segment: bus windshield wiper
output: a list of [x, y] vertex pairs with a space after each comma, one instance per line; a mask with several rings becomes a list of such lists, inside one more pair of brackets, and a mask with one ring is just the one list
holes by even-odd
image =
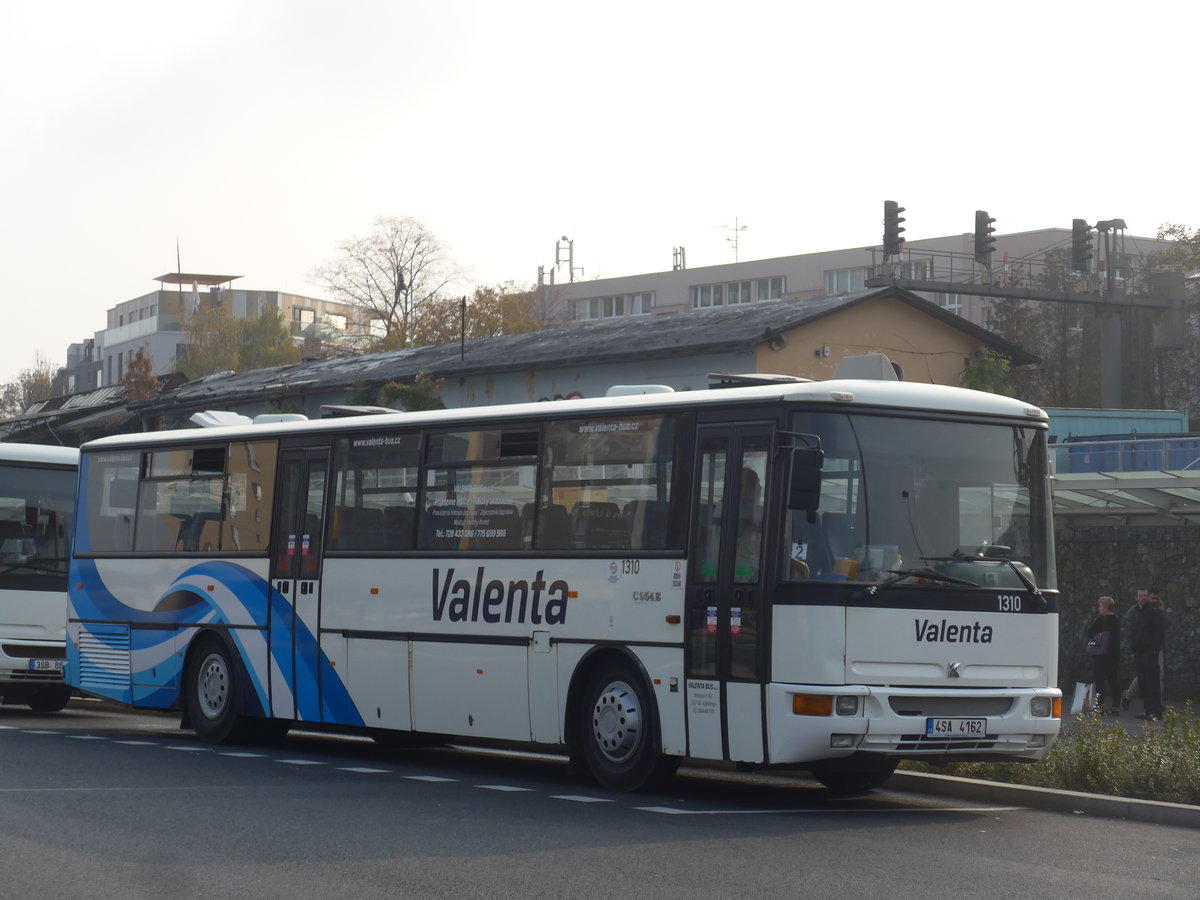
[[18, 562], [6, 563], [0, 560], [0, 574], [23, 570], [56, 574], [65, 574], [67, 559], [43, 559], [41, 560], [29, 560]]
[[973, 587], [979, 587], [977, 583], [943, 574], [930, 567], [926, 566], [902, 570], [891, 570], [892, 576], [878, 583], [866, 587], [856, 593], [856, 599], [868, 597], [901, 581], [908, 578], [919, 578], [949, 584]]
[[1014, 561], [1010, 559], [1005, 560], [1025, 587], [1040, 603], [1045, 610], [1047, 607], [1046, 600], [1037, 586]]

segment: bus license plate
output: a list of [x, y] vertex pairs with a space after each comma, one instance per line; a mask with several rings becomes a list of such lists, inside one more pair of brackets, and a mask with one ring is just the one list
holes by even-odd
[[50, 672], [58, 674], [62, 674], [63, 670], [63, 660], [59, 659], [30, 659], [28, 665], [29, 671], [34, 672]]
[[927, 736], [961, 737], [982, 736], [987, 733], [987, 720], [983, 718], [927, 718]]

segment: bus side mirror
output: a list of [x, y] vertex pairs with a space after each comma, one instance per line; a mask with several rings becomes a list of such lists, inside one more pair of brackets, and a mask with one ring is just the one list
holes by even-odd
[[823, 461], [823, 451], [816, 448], [793, 448], [791, 452], [789, 480], [788, 508], [792, 510], [803, 510], [812, 511], [819, 508], [820, 502]]

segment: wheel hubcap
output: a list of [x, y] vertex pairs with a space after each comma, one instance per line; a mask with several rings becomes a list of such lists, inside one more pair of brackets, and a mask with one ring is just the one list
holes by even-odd
[[207, 718], [214, 719], [222, 715], [228, 701], [229, 683], [228, 672], [224, 659], [219, 655], [214, 653], [206, 657], [201, 665], [197, 687], [200, 710]]
[[612, 763], [624, 763], [634, 754], [640, 741], [641, 731], [641, 715], [637, 695], [626, 682], [617, 681], [608, 685], [598, 696], [593, 713], [593, 731], [595, 740], [602, 754]]

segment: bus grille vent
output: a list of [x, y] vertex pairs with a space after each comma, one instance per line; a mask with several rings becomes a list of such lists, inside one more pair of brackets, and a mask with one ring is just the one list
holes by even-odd
[[130, 635], [128, 628], [106, 628], [98, 634], [83, 630], [79, 635], [80, 689], [94, 690], [127, 688], [130, 682]]
[[900, 751], [943, 752], [960, 752], [993, 749], [996, 744], [996, 735], [988, 735], [964, 738], [949, 738], [942, 736], [930, 736], [922, 734], [907, 734], [901, 736], [895, 750]]
[[964, 717], [1003, 716], [1011, 711], [1013, 704], [1013, 697], [987, 697], [915, 696], [893, 695], [888, 699], [892, 711], [898, 715], [920, 717]]

